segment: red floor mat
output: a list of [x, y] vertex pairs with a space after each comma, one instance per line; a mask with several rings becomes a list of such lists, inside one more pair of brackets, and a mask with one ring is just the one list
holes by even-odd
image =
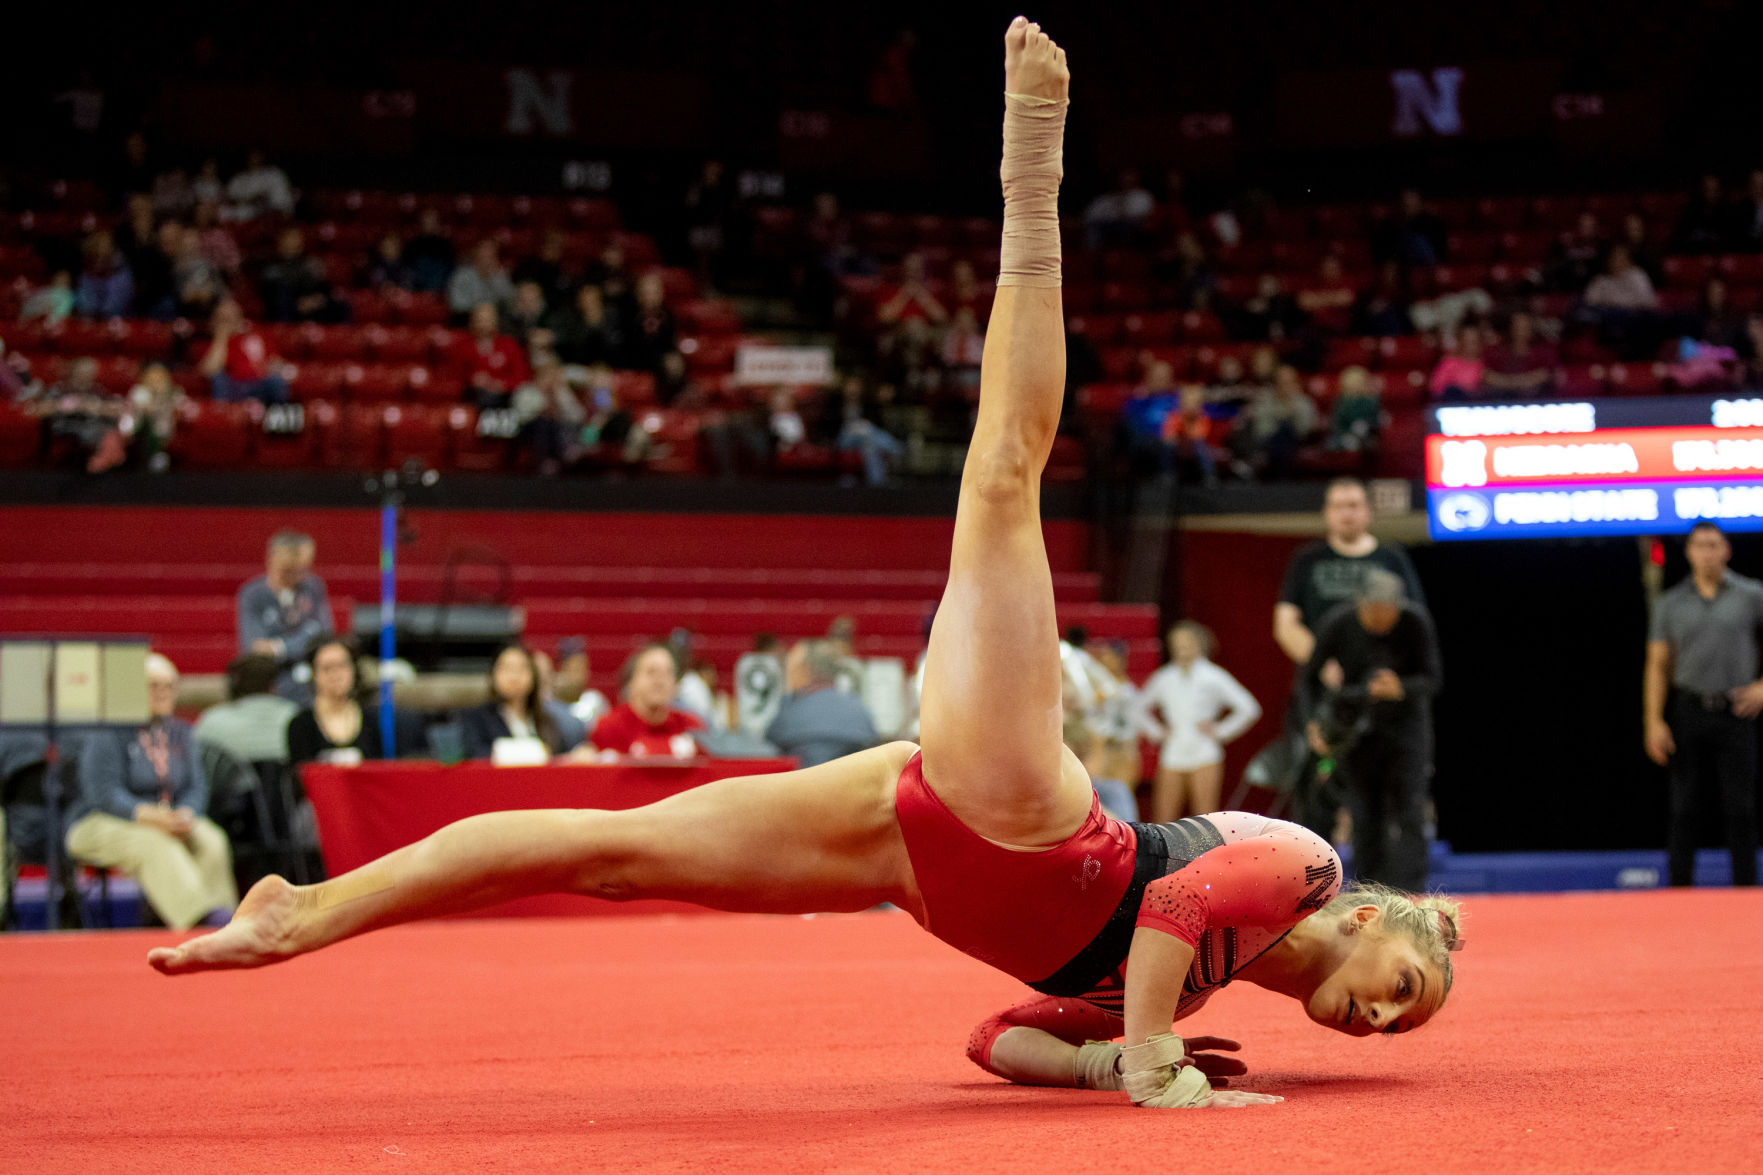
[[1753, 1173], [1763, 1168], [1763, 943], [1763, 893], [1702, 891], [1473, 900], [1455, 993], [1436, 1023], [1406, 1039], [1345, 1039], [1309, 1024], [1289, 1001], [1243, 985], [1222, 994], [1186, 1028], [1241, 1038], [1256, 1088], [1286, 1095], [1284, 1105], [1237, 1111], [1138, 1111], [1117, 1095], [1011, 1087], [976, 1070], [961, 1055], [968, 1028], [1025, 990], [923, 935], [904, 915], [466, 922], [397, 928], [270, 971], [164, 980], [142, 961], [164, 931], [0, 940], [0, 1037], [7, 1075], [0, 1096], [0, 1171], [594, 1171], [615, 1169], [921, 1171], [1401, 1172], [1405, 1175], [1603, 1172]]

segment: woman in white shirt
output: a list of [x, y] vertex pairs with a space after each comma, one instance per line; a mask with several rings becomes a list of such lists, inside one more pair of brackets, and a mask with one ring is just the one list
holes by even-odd
[[1182, 621], [1171, 628], [1168, 639], [1171, 661], [1153, 674], [1140, 692], [1140, 730], [1161, 746], [1152, 800], [1150, 821], [1164, 824], [1188, 815], [1219, 810], [1223, 771], [1223, 746], [1243, 734], [1261, 716], [1261, 706], [1231, 674], [1208, 659], [1216, 643], [1210, 630], [1193, 621]]

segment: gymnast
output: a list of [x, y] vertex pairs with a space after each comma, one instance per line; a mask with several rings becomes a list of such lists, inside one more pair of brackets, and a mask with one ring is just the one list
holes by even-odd
[[1057, 202], [1069, 75], [1064, 52], [1034, 24], [1017, 17], [1005, 34], [1004, 215], [999, 287], [984, 350], [979, 409], [961, 481], [949, 577], [930, 638], [922, 691], [920, 744], [897, 742], [802, 771], [717, 781], [638, 809], [511, 811], [469, 817], [336, 879], [304, 887], [270, 876], [253, 887], [225, 929], [148, 955], [165, 975], [276, 963], [378, 928], [560, 890], [611, 899], [669, 898], [734, 912], [860, 911], [891, 901], [939, 939], [1031, 985], [1041, 996], [977, 1027], [968, 1054], [988, 1071], [1022, 1083], [1124, 1090], [1138, 1106], [1249, 1106], [1281, 1099], [1220, 1085], [1244, 1071], [1229, 1040], [1173, 1036], [1171, 1022], [1192, 1012], [1235, 977], [1298, 999], [1312, 1021], [1351, 1035], [1409, 1032], [1436, 1014], [1451, 986], [1456, 906], [1379, 890], [1340, 892], [1340, 863], [1327, 842], [1298, 826], [1245, 813], [1220, 813], [1167, 825], [1127, 824], [1104, 815], [1080, 761], [1062, 744], [1061, 668], [1052, 586], [1039, 515], [1039, 481], [1058, 423], [1066, 378]]

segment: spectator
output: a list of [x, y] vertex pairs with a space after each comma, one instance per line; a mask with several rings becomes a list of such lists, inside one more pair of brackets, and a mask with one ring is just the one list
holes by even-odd
[[227, 214], [233, 220], [251, 220], [263, 215], [293, 216], [295, 197], [287, 176], [282, 169], [270, 162], [261, 147], [249, 151], [245, 167], [226, 186]]
[[1244, 424], [1248, 429], [1256, 459], [1267, 475], [1276, 478], [1285, 476], [1291, 470], [1299, 449], [1318, 430], [1318, 414], [1314, 403], [1304, 390], [1299, 372], [1288, 364], [1277, 369], [1274, 388], [1257, 394], [1244, 414]]
[[201, 235], [196, 228], [169, 223], [171, 251], [172, 310], [177, 317], [196, 318], [212, 315], [227, 292], [223, 277], [202, 249]]
[[88, 234], [82, 246], [83, 266], [77, 285], [75, 297], [77, 311], [84, 317], [99, 319], [127, 317], [133, 308], [134, 294], [133, 274], [109, 230], [101, 229]]
[[1305, 675], [1310, 698], [1317, 699], [1305, 732], [1313, 752], [1336, 760], [1352, 809], [1354, 870], [1360, 881], [1377, 881], [1417, 894], [1424, 890], [1428, 868], [1428, 839], [1425, 827], [1432, 748], [1430, 703], [1441, 686], [1440, 656], [1430, 620], [1423, 611], [1406, 604], [1402, 578], [1389, 571], [1368, 570], [1354, 602], [1340, 605], [1321, 620]]
[[599, 750], [631, 755], [690, 758], [697, 750], [690, 733], [705, 728], [702, 720], [690, 712], [672, 707], [678, 684], [678, 667], [673, 653], [666, 643], [655, 642], [644, 646], [632, 654], [620, 672], [621, 703], [597, 723], [590, 738]]
[[312, 572], [316, 547], [311, 536], [292, 530], [282, 530], [273, 535], [267, 545], [265, 574], [247, 582], [238, 590], [236, 609], [239, 653], [269, 656], [277, 662], [279, 673], [276, 693], [298, 703], [311, 699], [310, 655], [316, 643], [336, 628], [324, 581]]
[[1482, 288], [1472, 287], [1466, 289], [1448, 290], [1433, 297], [1412, 302], [1409, 309], [1411, 319], [1416, 329], [1431, 334], [1435, 333], [1446, 346], [1454, 345], [1457, 333], [1465, 321], [1482, 317], [1494, 309], [1493, 298]]
[[463, 746], [466, 759], [491, 759], [494, 740], [505, 738], [534, 738], [541, 742], [549, 754], [554, 755], [564, 750], [554, 716], [541, 702], [542, 693], [539, 670], [532, 651], [523, 645], [513, 644], [503, 648], [494, 660], [489, 677], [491, 698], [482, 705], [463, 711], [459, 716], [463, 729]]
[[1675, 253], [1709, 254], [1721, 253], [1735, 243], [1739, 235], [1732, 208], [1728, 203], [1721, 180], [1716, 174], [1704, 174], [1695, 194], [1680, 215], [1672, 236], [1671, 249]]
[[686, 191], [683, 203], [686, 225], [685, 244], [696, 260], [696, 272], [701, 285], [708, 292], [718, 279], [719, 264], [725, 248], [732, 200], [725, 178], [725, 169], [721, 160], [707, 160], [702, 165], [698, 176]]
[[119, 422], [127, 410], [127, 402], [104, 387], [97, 381], [98, 363], [92, 357], [79, 357], [70, 362], [61, 381], [25, 407], [28, 414], [46, 418], [49, 436], [71, 439], [84, 457], [87, 473], [101, 473], [121, 465], [127, 457], [126, 441], [119, 429]]
[[1356, 334], [1382, 337], [1395, 337], [1412, 333], [1412, 321], [1410, 315], [1410, 297], [1406, 274], [1396, 262], [1386, 262], [1380, 267], [1376, 279], [1361, 295], [1353, 313], [1353, 330]]
[[554, 358], [545, 357], [535, 366], [532, 379], [515, 390], [511, 406], [521, 430], [521, 437], [533, 448], [541, 475], [553, 476], [576, 455], [575, 438], [579, 436], [586, 417], [583, 407], [567, 383], [563, 367]]
[[929, 289], [926, 272], [926, 262], [923, 254], [914, 252], [906, 255], [902, 260], [902, 274], [900, 284], [887, 291], [879, 301], [876, 316], [878, 322], [887, 325], [916, 320], [939, 326], [949, 320], [949, 312]]
[[1641, 312], [1656, 311], [1659, 306], [1658, 296], [1645, 272], [1634, 264], [1626, 246], [1618, 244], [1610, 248], [1602, 273], [1591, 280], [1584, 293], [1585, 305], [1600, 310], [1612, 310], [1620, 312]]
[[879, 397], [869, 394], [861, 377], [848, 376], [843, 383], [838, 401], [840, 414], [835, 443], [841, 452], [857, 451], [860, 455], [866, 484], [876, 486], [887, 484], [890, 462], [897, 461], [902, 452], [902, 444], [881, 427]]
[[1353, 310], [1358, 297], [1357, 292], [1345, 276], [1339, 255], [1328, 253], [1320, 260], [1316, 277], [1310, 285], [1297, 294], [1297, 305], [1314, 327], [1328, 334], [1338, 335], [1349, 333]]
[[765, 738], [783, 753], [795, 757], [802, 768], [812, 767], [875, 745], [878, 740], [872, 722], [859, 697], [834, 687], [840, 656], [828, 641], [803, 641], [793, 647], [785, 661], [785, 688], [787, 692], [776, 716], [766, 729]]
[[20, 311], [19, 320], [21, 324], [40, 320], [45, 328], [56, 328], [73, 313], [76, 301], [71, 274], [65, 268], [54, 272], [47, 284], [33, 291], [25, 301]]
[[535, 361], [541, 352], [550, 352], [555, 338], [549, 328], [543, 325], [547, 312], [543, 288], [537, 282], [521, 282], [516, 285], [513, 301], [504, 310], [501, 317], [501, 330], [512, 338], [527, 352], [530, 361]]
[[1412, 187], [1401, 192], [1396, 210], [1378, 222], [1373, 231], [1372, 248], [1375, 259], [1380, 262], [1393, 262], [1404, 268], [1426, 268], [1441, 264], [1446, 258], [1446, 231], [1442, 221], [1426, 209], [1420, 193]]
[[1133, 822], [1141, 817], [1134, 789], [1123, 780], [1108, 774], [1111, 761], [1106, 740], [1098, 736], [1081, 714], [1066, 708], [1062, 733], [1064, 743], [1080, 761], [1091, 780], [1092, 787], [1105, 813], [1117, 819]]
[[1382, 423], [1382, 413], [1378, 388], [1365, 368], [1357, 365], [1344, 368], [1337, 377], [1337, 394], [1330, 420], [1328, 447], [1335, 451], [1360, 452], [1375, 448]]
[[488, 304], [499, 313], [513, 301], [513, 287], [500, 259], [498, 246], [492, 238], [483, 238], [472, 247], [468, 263], [454, 270], [447, 284], [447, 299], [449, 308], [456, 320], [462, 321], [472, 315], [477, 306]]
[[272, 762], [287, 763], [289, 758], [287, 730], [291, 720], [301, 710], [297, 704], [274, 693], [280, 668], [274, 657], [259, 653], [248, 653], [234, 659], [226, 668], [228, 701], [206, 709], [194, 727], [196, 742], [221, 748], [240, 763]]
[[1519, 398], [1548, 396], [1551, 392], [1559, 354], [1551, 344], [1536, 338], [1535, 318], [1526, 311], [1512, 313], [1504, 343], [1489, 349], [1484, 364], [1482, 384], [1483, 389], [1494, 396]]
[[352, 643], [345, 638], [324, 634], [310, 648], [305, 659], [312, 688], [310, 707], [300, 710], [288, 723], [287, 736], [290, 762], [297, 766], [313, 762], [327, 762], [350, 766], [365, 760], [384, 759], [384, 746], [377, 716], [360, 704], [363, 688], [358, 657]]
[[591, 662], [583, 641], [579, 638], [571, 638], [560, 643], [558, 651], [560, 662], [556, 679], [556, 692], [560, 699], [568, 703], [571, 715], [584, 726], [584, 731], [590, 731], [611, 708], [604, 694], [592, 687]]
[[131, 272], [135, 289], [132, 313], [145, 314], [160, 301], [169, 285], [170, 260], [158, 247], [158, 228], [150, 197], [141, 192], [128, 196], [125, 222], [116, 232], [116, 242]]
[[407, 249], [397, 232], [388, 231], [376, 242], [374, 255], [363, 272], [360, 283], [362, 287], [379, 291], [412, 291], [418, 287], [416, 271], [406, 258]]
[[149, 721], [131, 733], [103, 729], [87, 736], [80, 745], [77, 768], [78, 796], [69, 812], [65, 846], [70, 854], [93, 867], [118, 869], [137, 879], [147, 903], [167, 926], [179, 932], [210, 919], [223, 925], [238, 902], [226, 833], [206, 817], [209, 793], [189, 725], [174, 717], [178, 676], [174, 665], [160, 654], [150, 654], [147, 663]]
[[984, 336], [971, 307], [963, 307], [956, 311], [942, 340], [941, 358], [951, 384], [971, 398], [978, 393], [980, 367], [984, 351]]
[[1133, 391], [1123, 407], [1117, 426], [1117, 450], [1126, 455], [1132, 475], [1138, 477], [1173, 472], [1173, 457], [1164, 439], [1165, 422], [1176, 410], [1178, 402], [1173, 365], [1159, 359], [1148, 366], [1145, 379]]
[[636, 315], [636, 304], [633, 290], [634, 284], [626, 265], [626, 259], [622, 247], [615, 239], [605, 246], [600, 256], [589, 268], [585, 281], [600, 287], [607, 306], [627, 328], [633, 323]]
[[1573, 229], [1562, 234], [1553, 251], [1545, 271], [1547, 288], [1563, 292], [1582, 291], [1597, 274], [1602, 265], [1609, 245], [1594, 213], [1587, 211], [1578, 214]]
[[271, 353], [267, 340], [244, 317], [243, 310], [236, 301], [225, 299], [215, 308], [212, 324], [212, 340], [200, 366], [201, 373], [210, 379], [212, 396], [218, 402], [236, 402], [250, 400], [273, 404], [289, 402], [290, 392], [280, 359]]
[[538, 251], [535, 255], [524, 258], [514, 266], [511, 277], [517, 289], [523, 284], [530, 283], [537, 285], [546, 304], [562, 306], [568, 302], [576, 286], [564, 264], [566, 237], [558, 228], [546, 228], [541, 238]]
[[267, 319], [272, 322], [330, 322], [336, 317], [324, 264], [306, 253], [304, 234], [300, 228], [289, 226], [278, 235], [276, 259], [264, 269], [259, 286]]
[[660, 272], [650, 271], [639, 278], [636, 284], [635, 312], [625, 337], [625, 365], [637, 370], [658, 371], [665, 355], [676, 350], [676, 330], [674, 317], [666, 302], [665, 289]]
[[139, 238], [137, 234], [144, 224], [137, 225], [130, 233], [139, 241], [125, 251], [134, 281], [135, 292], [133, 312], [135, 316], [162, 319], [174, 318], [177, 308], [176, 288], [173, 269], [184, 227], [173, 219], [156, 224], [149, 237]]
[[1217, 282], [1216, 272], [1198, 236], [1191, 231], [1184, 230], [1176, 236], [1172, 250], [1157, 268], [1158, 276], [1170, 287], [1173, 304], [1181, 310], [1204, 310], [1211, 306]]
[[1459, 331], [1456, 349], [1441, 356], [1429, 380], [1430, 392], [1435, 399], [1449, 401], [1475, 398], [1479, 396], [1485, 367], [1480, 329], [1475, 327], [1466, 327]]
[[1756, 742], [1754, 720], [1763, 709], [1763, 685], [1759, 684], [1758, 632], [1763, 623], [1763, 584], [1729, 571], [1731, 546], [1717, 525], [1702, 521], [1693, 527], [1684, 545], [1691, 575], [1658, 596], [1652, 610], [1644, 678], [1645, 750], [1654, 763], [1670, 767], [1669, 881], [1672, 886], [1693, 885], [1701, 788], [1712, 782], [1719, 788], [1734, 885], [1757, 885]]
[[173, 167], [159, 173], [155, 178], [151, 190], [150, 200], [155, 214], [161, 217], [177, 219], [186, 219], [192, 215], [196, 202], [196, 194], [188, 171], [181, 167]]
[[648, 456], [651, 442], [647, 431], [633, 427], [634, 419], [631, 413], [619, 400], [612, 371], [602, 364], [580, 370], [584, 418], [580, 425], [580, 441], [583, 446], [622, 447], [621, 460], [626, 464], [637, 464]]
[[779, 642], [774, 634], [768, 632], [755, 635], [752, 649], [739, 657], [734, 668], [735, 724], [740, 731], [760, 737], [779, 712], [785, 692], [783, 663], [778, 654]]
[[1213, 423], [1207, 412], [1206, 390], [1197, 386], [1185, 386], [1179, 392], [1176, 410], [1164, 419], [1162, 438], [1177, 471], [1198, 469], [1200, 483], [1209, 488], [1217, 485], [1216, 458], [1211, 440]]
[[423, 292], [437, 292], [447, 289], [454, 270], [456, 253], [450, 237], [441, 222], [438, 210], [425, 206], [419, 213], [417, 234], [403, 247], [402, 260], [410, 270], [415, 290]]
[[170, 463], [168, 449], [174, 437], [179, 416], [190, 400], [174, 381], [166, 364], [150, 360], [142, 366], [138, 381], [128, 394], [128, 403], [133, 415], [132, 433], [135, 456], [156, 473], [167, 471]]
[[1697, 312], [1696, 339], [1711, 345], [1730, 348], [1738, 355], [1748, 356], [1751, 351], [1747, 316], [1732, 306], [1726, 281], [1717, 277], [1710, 277], [1704, 284]]
[[598, 285], [585, 284], [577, 291], [572, 305], [559, 305], [546, 316], [545, 326], [551, 333], [555, 352], [567, 363], [586, 366], [606, 364], [623, 353], [623, 337], [616, 318], [606, 305], [601, 289]]
[[531, 656], [539, 679], [539, 706], [550, 717], [557, 731], [559, 751], [565, 754], [583, 745], [587, 736], [587, 725], [575, 715], [571, 707], [557, 697], [558, 674], [550, 655], [541, 651], [534, 651]]
[[1254, 294], [1230, 311], [1228, 316], [1234, 336], [1240, 339], [1277, 342], [1294, 336], [1302, 321], [1302, 315], [1295, 300], [1287, 293], [1279, 275], [1264, 272], [1259, 278]]
[[224, 279], [230, 280], [240, 272], [242, 265], [242, 254], [231, 229], [223, 222], [220, 203], [210, 200], [202, 200], [197, 203], [192, 223], [197, 231], [202, 255]]
[[[1355, 478], [1341, 478], [1328, 483], [1322, 513], [1325, 538], [1300, 546], [1288, 563], [1273, 614], [1274, 640], [1295, 666], [1292, 704], [1288, 707], [1286, 729], [1291, 732], [1301, 731], [1306, 717], [1303, 706], [1303, 670], [1315, 649], [1315, 629], [1332, 609], [1356, 597], [1367, 573], [1375, 568], [1391, 572], [1404, 581], [1406, 598], [1415, 606], [1424, 607], [1424, 595], [1411, 561], [1400, 544], [1380, 542], [1369, 530], [1372, 515], [1365, 483]], [[1294, 819], [1327, 837], [1335, 827], [1334, 805], [1324, 806], [1306, 792], [1294, 798]]]
[[467, 381], [466, 397], [481, 409], [509, 407], [513, 390], [529, 378], [530, 372], [524, 352], [514, 339], [498, 332], [498, 312], [493, 304], [486, 302], [478, 305], [470, 314], [467, 333], [453, 344], [450, 359]]
[[1160, 747], [1150, 820], [1159, 824], [1219, 810], [1223, 777], [1223, 747], [1241, 735], [1260, 718], [1262, 710], [1254, 698], [1231, 674], [1211, 661], [1217, 642], [1208, 628], [1186, 619], [1172, 627], [1168, 635], [1170, 662], [1152, 674], [1138, 695], [1140, 729]]
[[978, 330], [983, 335], [983, 323], [989, 316], [989, 301], [971, 262], [963, 257], [952, 262], [950, 273], [950, 283], [946, 306], [953, 319], [959, 319], [961, 310], [966, 309], [971, 311]]
[[115, 163], [108, 178], [108, 185], [111, 195], [127, 198], [137, 193], [146, 193], [151, 187], [155, 173], [152, 162], [150, 148], [146, 135], [137, 128], [124, 138], [122, 156]]
[[1119, 173], [1115, 188], [1094, 197], [1084, 212], [1085, 237], [1089, 249], [1095, 252], [1110, 248], [1133, 248], [1143, 243], [1147, 223], [1156, 210], [1156, 199], [1142, 185], [1139, 172], [1129, 167]]
[[193, 197], [193, 206], [206, 202], [221, 206], [226, 197], [226, 187], [220, 177], [218, 159], [209, 156], [199, 167], [197, 174], [191, 182], [191, 190]]
[[[1632, 260], [1645, 271], [1657, 289], [1666, 283], [1661, 256], [1654, 246], [1644, 217], [1639, 212], [1629, 212], [1624, 219], [1620, 242], [1628, 247]], [[1571, 288], [1583, 288], [1585, 282]], [[1591, 275], [1587, 273], [1587, 282]]]
[[806, 440], [806, 430], [803, 418], [798, 408], [795, 392], [790, 387], [778, 387], [773, 389], [768, 399], [769, 407], [769, 427], [775, 452], [782, 453], [791, 450]]

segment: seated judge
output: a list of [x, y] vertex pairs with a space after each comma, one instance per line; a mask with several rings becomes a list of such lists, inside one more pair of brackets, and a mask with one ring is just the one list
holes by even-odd
[[520, 644], [509, 644], [498, 653], [490, 672], [490, 701], [460, 713], [464, 756], [469, 759], [490, 759], [495, 740], [502, 738], [537, 738], [551, 755], [564, 750], [555, 719], [542, 702], [541, 675], [532, 651]]

